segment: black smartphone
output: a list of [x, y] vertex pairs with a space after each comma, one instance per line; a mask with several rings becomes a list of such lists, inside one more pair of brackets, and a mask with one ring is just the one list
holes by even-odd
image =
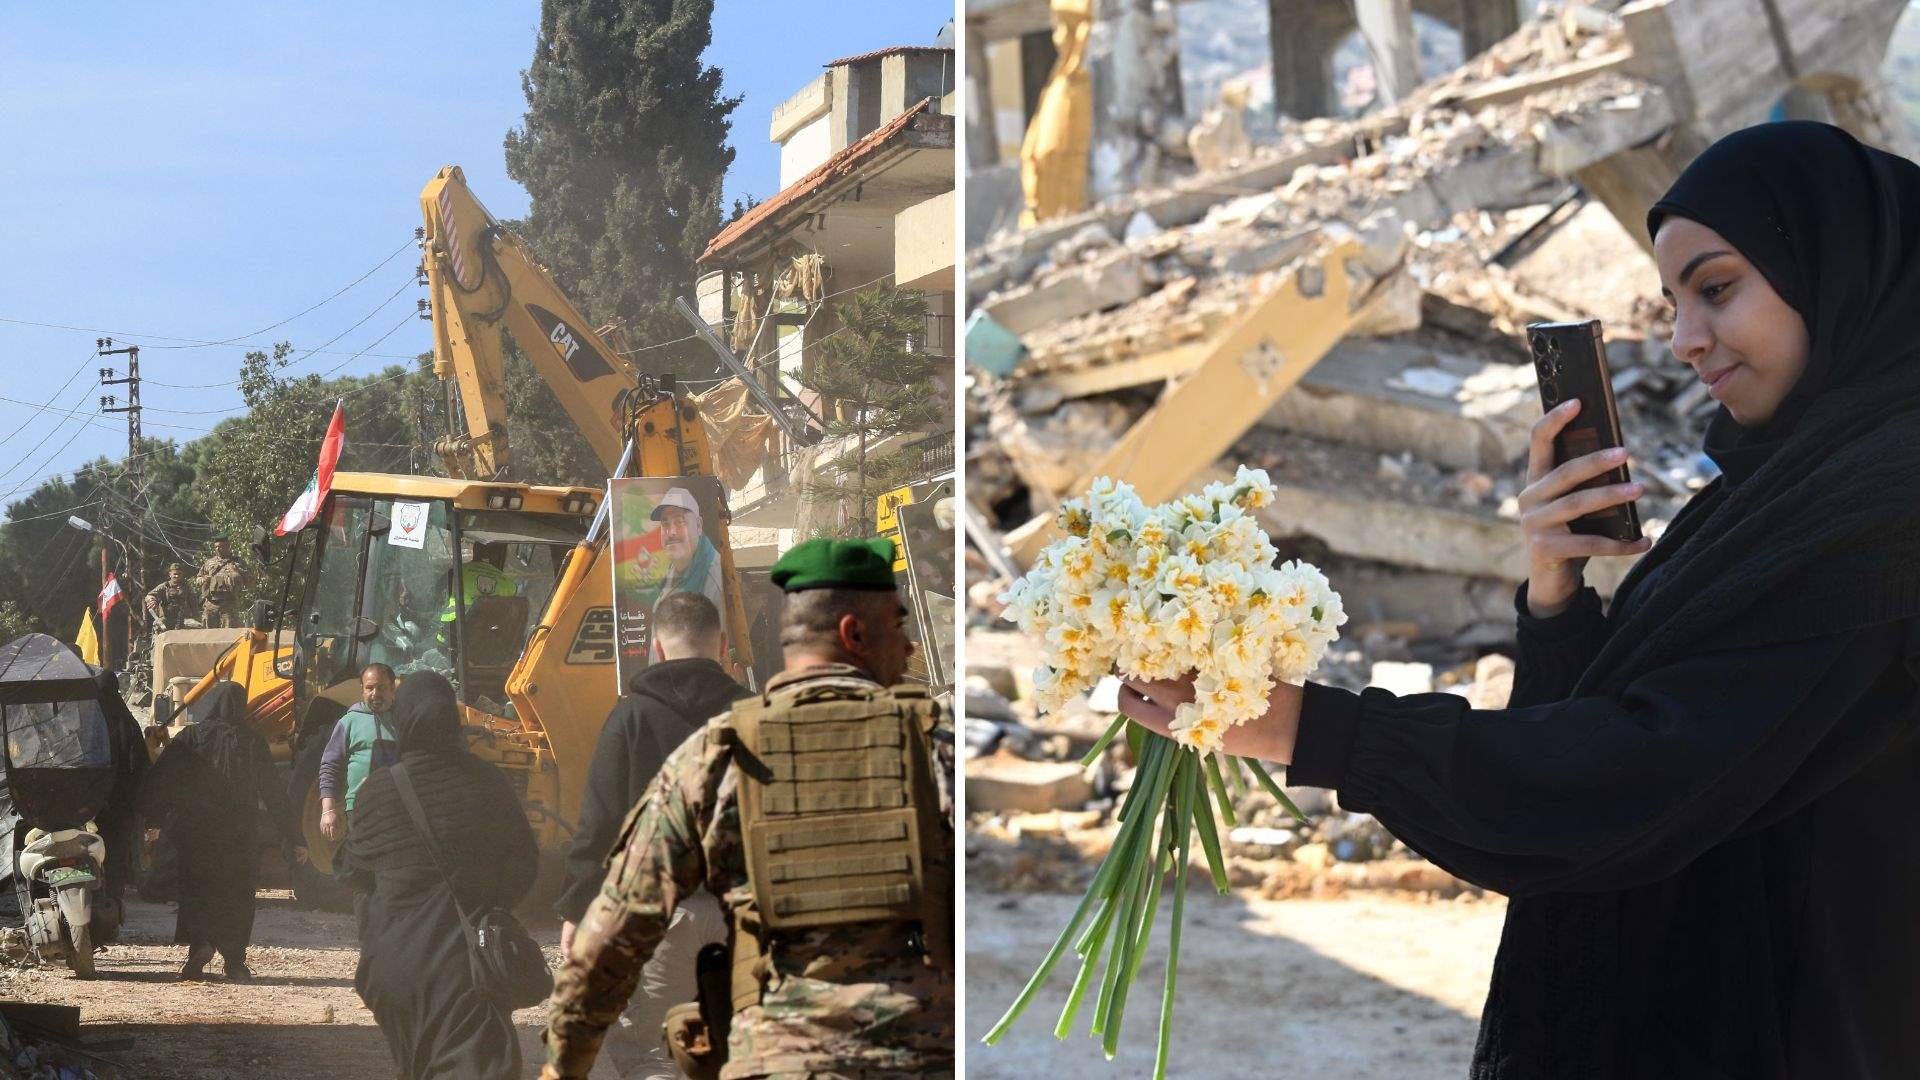
[[[1555, 438], [1555, 466], [1603, 450], [1624, 445], [1599, 321], [1528, 324], [1527, 334], [1544, 410], [1550, 411], [1571, 397], [1581, 400], [1577, 415]], [[1573, 532], [1631, 542], [1641, 539], [1641, 526], [1635, 504], [1630, 501], [1587, 514], [1568, 523]], [[1628, 467], [1624, 464], [1579, 485], [1584, 489], [1630, 482]]]

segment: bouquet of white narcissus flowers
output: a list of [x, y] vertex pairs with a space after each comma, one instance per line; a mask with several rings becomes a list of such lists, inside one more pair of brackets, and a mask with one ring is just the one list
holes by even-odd
[[[1347, 617], [1322, 572], [1302, 562], [1274, 566], [1275, 548], [1252, 514], [1272, 501], [1275, 489], [1265, 472], [1242, 467], [1231, 482], [1209, 484], [1201, 493], [1148, 508], [1128, 485], [1101, 478], [1083, 499], [1069, 500], [1058, 511], [1066, 536], [1045, 549], [1029, 572], [1004, 595], [1007, 617], [1043, 645], [1044, 665], [1035, 673], [1036, 702], [1050, 712], [1112, 672], [1138, 680], [1194, 678], [1195, 699], [1176, 708], [1171, 740], [1135, 726], [1137, 769], [1120, 811], [1121, 828], [1071, 920], [1009, 1010], [985, 1037], [990, 1045], [1005, 1033], [1071, 945], [1083, 962], [1054, 1034], [1064, 1038], [1097, 972], [1103, 946], [1108, 953], [1091, 1024], [1109, 1059], [1114, 1055], [1130, 985], [1141, 963], [1167, 873], [1173, 872], [1174, 898], [1154, 1076], [1165, 1076], [1190, 841], [1197, 834], [1218, 892], [1228, 891], [1213, 805], [1229, 827], [1236, 824], [1228, 784], [1244, 792], [1248, 774], [1298, 819], [1301, 815], [1258, 761], [1220, 752], [1228, 729], [1263, 714], [1276, 679], [1299, 683], [1312, 673]], [[1119, 716], [1084, 760], [1090, 765], [1129, 723]]]

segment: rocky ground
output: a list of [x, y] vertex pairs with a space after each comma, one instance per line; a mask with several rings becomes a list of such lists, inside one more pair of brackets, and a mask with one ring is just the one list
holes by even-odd
[[[1182, 945], [1170, 1077], [1337, 1076], [1353, 1080], [1419, 1080], [1465, 1076], [1505, 906], [1499, 898], [1441, 900], [1358, 893], [1339, 899], [1260, 900], [1239, 892], [1225, 898], [1197, 889], [1190, 893]], [[1145, 1076], [1152, 1070], [1164, 957], [1164, 924], [1134, 986], [1117, 1058], [1108, 1064], [1080, 1027], [1063, 1042], [1051, 1033], [1072, 978], [1064, 965], [1005, 1039], [991, 1048], [978, 1042], [1016, 995], [1069, 916], [1078, 897], [1059, 893], [1021, 895], [970, 891], [967, 910], [966, 1075], [972, 1080], [1004, 1080], [1034, 1076]]]
[[[63, 966], [0, 969], [0, 998], [80, 1007], [81, 1049], [117, 1066], [122, 1077], [208, 1080], [308, 1080], [393, 1076], [393, 1066], [379, 1029], [354, 992], [352, 982], [357, 956], [352, 916], [298, 909], [284, 890], [261, 891], [250, 962], [256, 977], [250, 985], [177, 982], [186, 949], [172, 944], [172, 906], [132, 902], [121, 942], [97, 955], [98, 978], [78, 981]], [[529, 1077], [542, 1054], [539, 1036], [547, 1018], [544, 1005], [514, 1014]], [[558, 924], [532, 924], [529, 928], [557, 963]], [[603, 1065], [593, 1075], [615, 1075]]]

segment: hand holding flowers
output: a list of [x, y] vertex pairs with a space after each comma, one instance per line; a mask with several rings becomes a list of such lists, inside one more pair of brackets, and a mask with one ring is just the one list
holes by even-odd
[[1275, 566], [1276, 550], [1253, 514], [1271, 503], [1276, 490], [1264, 472], [1241, 467], [1232, 482], [1210, 484], [1200, 493], [1148, 508], [1129, 485], [1101, 478], [1083, 499], [1066, 501], [1058, 512], [1066, 537], [1046, 547], [1028, 573], [1003, 596], [1009, 618], [1041, 644], [1044, 662], [1034, 675], [1037, 704], [1051, 712], [1116, 670], [1127, 683], [1122, 712], [1086, 757], [1090, 765], [1134, 718], [1141, 720], [1134, 778], [1120, 810], [1121, 829], [1072, 918], [1015, 1002], [985, 1038], [990, 1045], [1003, 1036], [1071, 945], [1083, 962], [1054, 1033], [1063, 1039], [1096, 976], [1100, 975], [1091, 1029], [1113, 1057], [1131, 984], [1141, 963], [1167, 875], [1173, 880], [1172, 919], [1154, 1076], [1165, 1074], [1191, 841], [1197, 837], [1218, 893], [1228, 891], [1215, 808], [1228, 827], [1236, 824], [1228, 786], [1246, 791], [1250, 776], [1298, 819], [1300, 814], [1258, 760], [1289, 761], [1298, 719], [1299, 683], [1311, 674], [1347, 616], [1320, 570], [1298, 561]]

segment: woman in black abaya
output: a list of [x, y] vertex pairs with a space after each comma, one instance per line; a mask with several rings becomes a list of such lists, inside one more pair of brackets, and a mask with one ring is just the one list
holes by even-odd
[[[1519, 658], [1509, 707], [1477, 711], [1457, 696], [1279, 686], [1266, 716], [1233, 732], [1228, 749], [1290, 763], [1290, 783], [1337, 788], [1343, 808], [1370, 812], [1406, 843], [1457, 875], [1512, 896], [1472, 1069], [1472, 1077], [1908, 1077], [1920, 1069], [1920, 741], [1920, 186], [1920, 168], [1822, 124], [1790, 122], [1745, 129], [1709, 147], [1648, 215], [1662, 287], [1675, 304], [1674, 353], [1721, 401], [1705, 442], [1723, 474], [1691, 500], [1624, 580], [1607, 611], [1580, 578], [1587, 558], [1644, 549], [1568, 532], [1567, 520], [1638, 495], [1632, 487], [1574, 488], [1619, 463], [1594, 456], [1552, 468], [1551, 440], [1571, 414], [1549, 414], [1536, 426], [1523, 509], [1531, 576], [1517, 596]], [[1162, 731], [1190, 686], [1151, 682], [1127, 687], [1123, 709]]]
[[535, 839], [519, 801], [499, 769], [470, 755], [462, 734], [455, 692], [445, 678], [430, 672], [415, 672], [400, 683], [391, 716], [399, 753], [452, 877], [451, 882], [435, 862], [401, 799], [390, 769], [375, 770], [359, 790], [346, 849], [352, 880], [365, 895], [355, 987], [379, 1023], [401, 1075], [410, 1078], [511, 1078], [520, 1075], [521, 1057], [509, 1010], [477, 988], [469, 965], [468, 948], [454, 892], [469, 911], [515, 904], [532, 885], [537, 867]]
[[175, 942], [190, 947], [182, 979], [202, 979], [206, 965], [218, 950], [229, 981], [245, 981], [252, 976], [245, 962], [253, 925], [261, 807], [296, 857], [304, 857], [304, 843], [289, 802], [285, 781], [276, 773], [265, 738], [245, 724], [246, 692], [237, 683], [223, 680], [211, 689], [205, 717], [171, 740], [153, 764], [142, 787], [141, 805], [149, 821], [158, 823], [178, 853], [178, 909]]

